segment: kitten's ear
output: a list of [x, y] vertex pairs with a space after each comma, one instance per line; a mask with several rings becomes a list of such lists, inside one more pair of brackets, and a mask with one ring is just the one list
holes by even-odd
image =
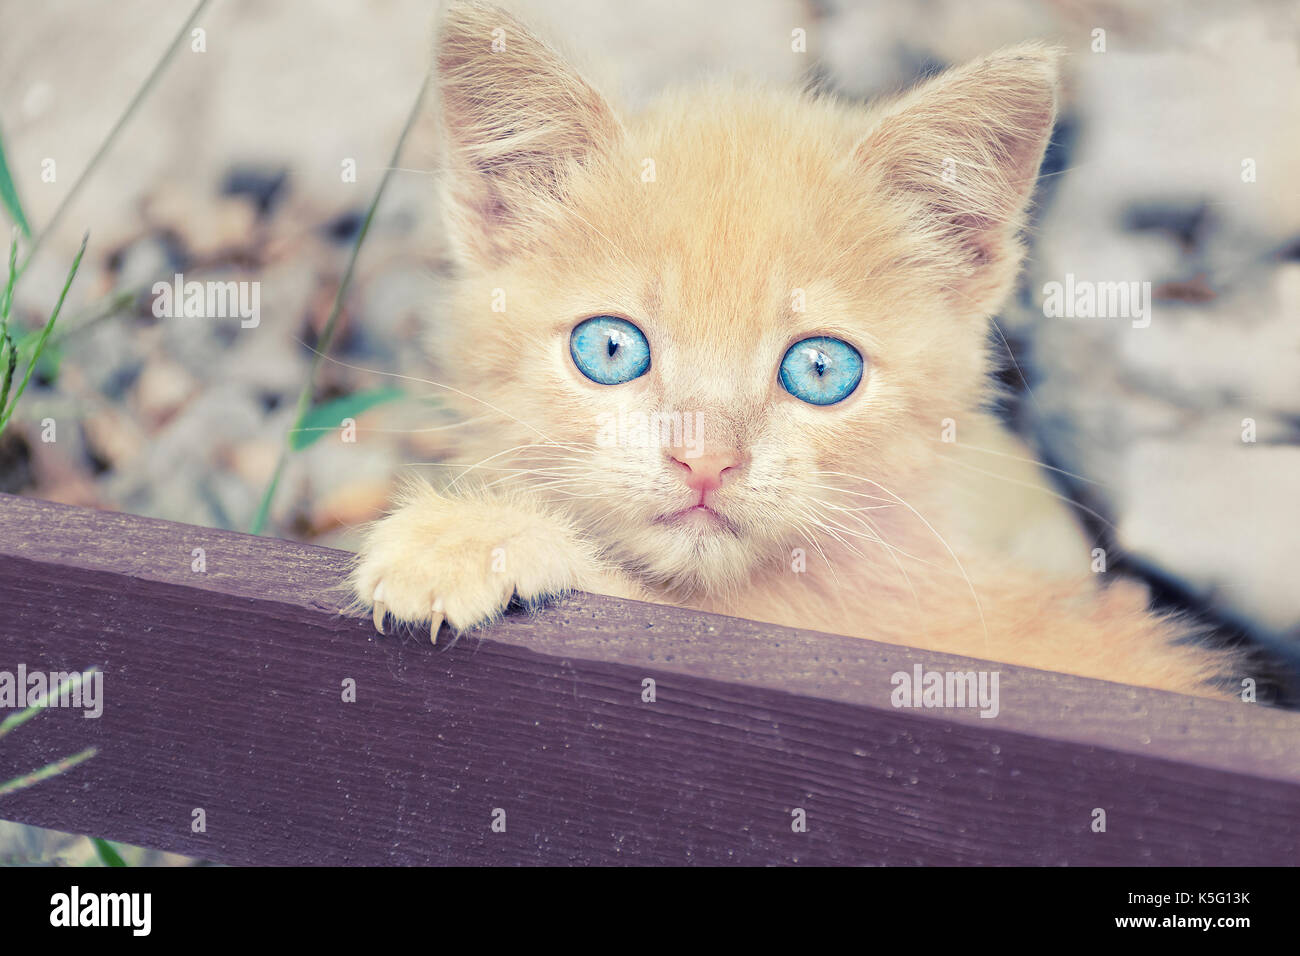
[[921, 256], [964, 303], [986, 312], [995, 311], [1010, 291], [1024, 251], [1017, 237], [1054, 122], [1057, 51], [1029, 43], [945, 73], [919, 86], [894, 104], [856, 148], [855, 159], [876, 173], [884, 190], [913, 202], [914, 219], [925, 237]]
[[444, 178], [451, 224], [463, 251], [487, 261], [498, 261], [525, 243], [531, 231], [560, 214], [568, 175], [614, 141], [621, 127], [606, 101], [549, 47], [506, 12], [484, 3], [454, 3], [447, 9], [436, 41], [435, 72], [439, 91], [448, 167]]

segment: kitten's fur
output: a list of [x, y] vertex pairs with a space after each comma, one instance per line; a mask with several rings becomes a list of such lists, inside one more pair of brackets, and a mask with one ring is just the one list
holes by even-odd
[[[528, 603], [571, 588], [602, 592], [1191, 693], [1228, 668], [1225, 657], [1178, 643], [1179, 627], [1147, 613], [1142, 588], [1096, 583], [1105, 575], [1044, 573], [1010, 558], [977, 531], [979, 473], [940, 437], [944, 419], [954, 419], [961, 445], [1014, 449], [983, 409], [989, 396], [988, 320], [1012, 289], [1023, 251], [1017, 236], [1054, 119], [1055, 56], [1040, 45], [1023, 45], [931, 79], [903, 97], [870, 110], [828, 98], [725, 86], [668, 96], [639, 118], [619, 115], [580, 75], [503, 11], [476, 4], [453, 5], [437, 42], [436, 73], [448, 146], [446, 206], [462, 270], [437, 318], [434, 376], [469, 419], [464, 460], [483, 464], [448, 490], [410, 482], [393, 514], [372, 526], [352, 583], [375, 617], [465, 629], [493, 620], [515, 594]], [[695, 503], [677, 462], [661, 447], [601, 447], [596, 440], [600, 412], [704, 411], [708, 448], [737, 456], [713, 502], [732, 526], [660, 520]], [[792, 341], [826, 333], [854, 343], [867, 361], [866, 377], [847, 401], [824, 408], [803, 404], [778, 386], [776, 366]], [[582, 319], [603, 313], [625, 317], [643, 329], [653, 349], [650, 373], [624, 385], [598, 386], [577, 372], [568, 353], [569, 331]], [[806, 551], [806, 573], [792, 571], [796, 548]], [[804, 290], [806, 312], [791, 309], [795, 289]], [[504, 314], [491, 308], [498, 288], [506, 293]], [[655, 181], [642, 181], [646, 158], [654, 160]], [[504, 29], [505, 50], [492, 50], [496, 29]]]

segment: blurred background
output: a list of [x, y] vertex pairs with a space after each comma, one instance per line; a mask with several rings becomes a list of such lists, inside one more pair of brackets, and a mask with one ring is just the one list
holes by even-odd
[[[3, 0], [0, 4], [0, 138], [30, 237], [21, 236], [9, 331], [30, 350], [60, 293], [84, 232], [90, 243], [31, 384], [0, 438], [0, 491], [350, 548], [357, 526], [382, 510], [400, 464], [436, 460], [444, 448], [435, 399], [410, 378], [425, 374], [416, 339], [447, 268], [433, 188], [437, 129], [426, 106], [412, 110], [427, 73], [434, 0], [214, 0], [197, 6], [177, 0]], [[633, 109], [666, 86], [721, 72], [863, 98], [902, 89], [924, 74], [1026, 39], [1046, 39], [1066, 49], [1062, 110], [1038, 195], [1024, 283], [993, 335], [1011, 390], [1004, 415], [1037, 451], [1112, 563], [1153, 583], [1158, 599], [1271, 651], [1282, 702], [1297, 701], [1286, 686], [1300, 664], [1300, 284], [1300, 5], [1293, 2], [1147, 2], [1143, 0], [895, 0], [520, 0], [506, 4], [579, 63], [612, 98]], [[1152, 322], [1044, 318], [1042, 286], [1070, 275], [1085, 281], [1151, 283]], [[152, 285], [184, 279], [260, 282], [260, 320], [154, 317]], [[0, 823], [0, 862], [94, 862], [86, 840]], [[339, 421], [357, 418], [357, 442], [340, 441]], [[792, 51], [793, 30], [806, 30], [806, 52]]]

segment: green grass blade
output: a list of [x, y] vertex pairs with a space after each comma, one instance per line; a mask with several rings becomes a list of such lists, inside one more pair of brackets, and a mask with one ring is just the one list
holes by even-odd
[[95, 152], [86, 166], [57, 207], [50, 220], [42, 229], [25, 255], [21, 269], [25, 268], [38, 251], [47, 237], [52, 234], [65, 213], [79, 194], [84, 184], [105, 155], [152, 88], [184, 40], [189, 38], [192, 27], [211, 0], [199, 0], [164, 52]]
[[41, 700], [31, 705], [19, 713], [11, 715], [0, 722], [0, 739], [30, 720], [47, 707], [51, 699], [57, 699], [62, 696], [65, 690], [70, 693], [80, 687], [82, 682], [90, 679], [97, 671], [98, 667], [90, 667], [86, 671], [71, 674]]
[[393, 172], [397, 166], [408, 135], [421, 111], [428, 84], [423, 82], [417, 95], [356, 237], [329, 316], [319, 341], [305, 382], [299, 396], [294, 423], [285, 444], [282, 448], [274, 473], [264, 492], [250, 528], [251, 534], [263, 534], [272, 503], [286, 464], [292, 438], [301, 427], [311, 405], [317, 371], [330, 346], [346, 294], [351, 282], [359, 252], [371, 226], [378, 206]]
[[31, 230], [17, 195], [16, 189], [8, 165], [4, 145], [3, 136], [0, 134], [0, 203], [4, 206], [10, 217], [26, 237], [31, 238]]
[[6, 408], [16, 366], [17, 348], [8, 329], [9, 312], [16, 272], [15, 268], [18, 239], [18, 230], [15, 226], [11, 240], [8, 276], [4, 293], [0, 300], [0, 362], [3, 362], [4, 371], [0, 376], [0, 414]]
[[[97, 301], [84, 311], [65, 319], [51, 336], [46, 347], [47, 351], [62, 344], [77, 334], [106, 319], [111, 318], [132, 306], [146, 287], [137, 287], [114, 292]], [[33, 349], [43, 332], [43, 328], [29, 331], [17, 340], [17, 348], [20, 353], [26, 353]]]
[[7, 329], [0, 330], [0, 362], [3, 362], [3, 373], [0, 373], [0, 413], [6, 407], [14, 373], [16, 368], [17, 348], [9, 334]]
[[11, 246], [8, 264], [8, 275], [4, 295], [0, 299], [0, 328], [7, 328], [9, 318], [13, 289], [17, 277], [16, 263], [18, 240], [18, 230], [15, 226], [11, 239]]
[[13, 778], [0, 784], [0, 797], [6, 796], [45, 780], [58, 775], [96, 755], [98, 748], [90, 747], [76, 754], [45, 766], [28, 774]]
[[289, 433], [289, 446], [294, 451], [299, 451], [312, 445], [327, 433], [338, 429], [344, 419], [356, 417], [372, 407], [403, 397], [404, 391], [394, 387], [381, 387], [344, 396], [313, 407], [303, 418], [298, 426]]
[[259, 505], [249, 529], [251, 534], [259, 535], [263, 533], [269, 519], [269, 511], [280, 482], [286, 461], [286, 454], [282, 451], [272, 477], [259, 501]]
[[108, 867], [127, 867], [126, 863], [109, 841], [99, 838], [90, 838], [101, 862]]
[[88, 242], [88, 232], [83, 239], [55, 308], [38, 341], [23, 378], [7, 408], [0, 410], [0, 433], [9, 420], [31, 377], [61, 310], [71, 285], [77, 273]]

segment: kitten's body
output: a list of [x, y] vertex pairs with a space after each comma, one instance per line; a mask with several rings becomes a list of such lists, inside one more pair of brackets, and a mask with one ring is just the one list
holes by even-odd
[[[438, 47], [438, 70], [449, 143], [448, 207], [464, 266], [437, 321], [434, 376], [477, 427], [462, 449], [471, 470], [446, 490], [410, 485], [398, 510], [373, 528], [353, 582], [375, 617], [471, 627], [497, 616], [514, 594], [528, 601], [574, 587], [1139, 684], [1197, 693], [1225, 663], [1207, 651], [1171, 645], [1176, 628], [1145, 613], [1139, 588], [1097, 589], [1096, 576], [1025, 562], [1024, 531], [1069, 541], [1037, 478], [982, 408], [989, 395], [986, 323], [1013, 285], [1021, 254], [1016, 235], [1053, 120], [1053, 57], [1029, 46], [956, 71], [873, 111], [800, 95], [722, 87], [667, 98], [641, 118], [621, 118], [551, 51], [493, 8], [458, 4], [448, 16]], [[792, 342], [817, 334], [851, 341], [867, 360], [867, 371], [853, 395], [828, 407], [803, 403], [777, 385], [776, 366]], [[577, 371], [567, 349], [574, 324], [598, 314], [625, 317], [644, 331], [654, 357], [648, 374], [620, 385], [599, 386]], [[641, 412], [701, 416], [703, 461], [725, 462], [695, 508], [691, 450], [597, 439], [608, 417]], [[990, 521], [989, 472], [1030, 488], [1015, 522]]]

